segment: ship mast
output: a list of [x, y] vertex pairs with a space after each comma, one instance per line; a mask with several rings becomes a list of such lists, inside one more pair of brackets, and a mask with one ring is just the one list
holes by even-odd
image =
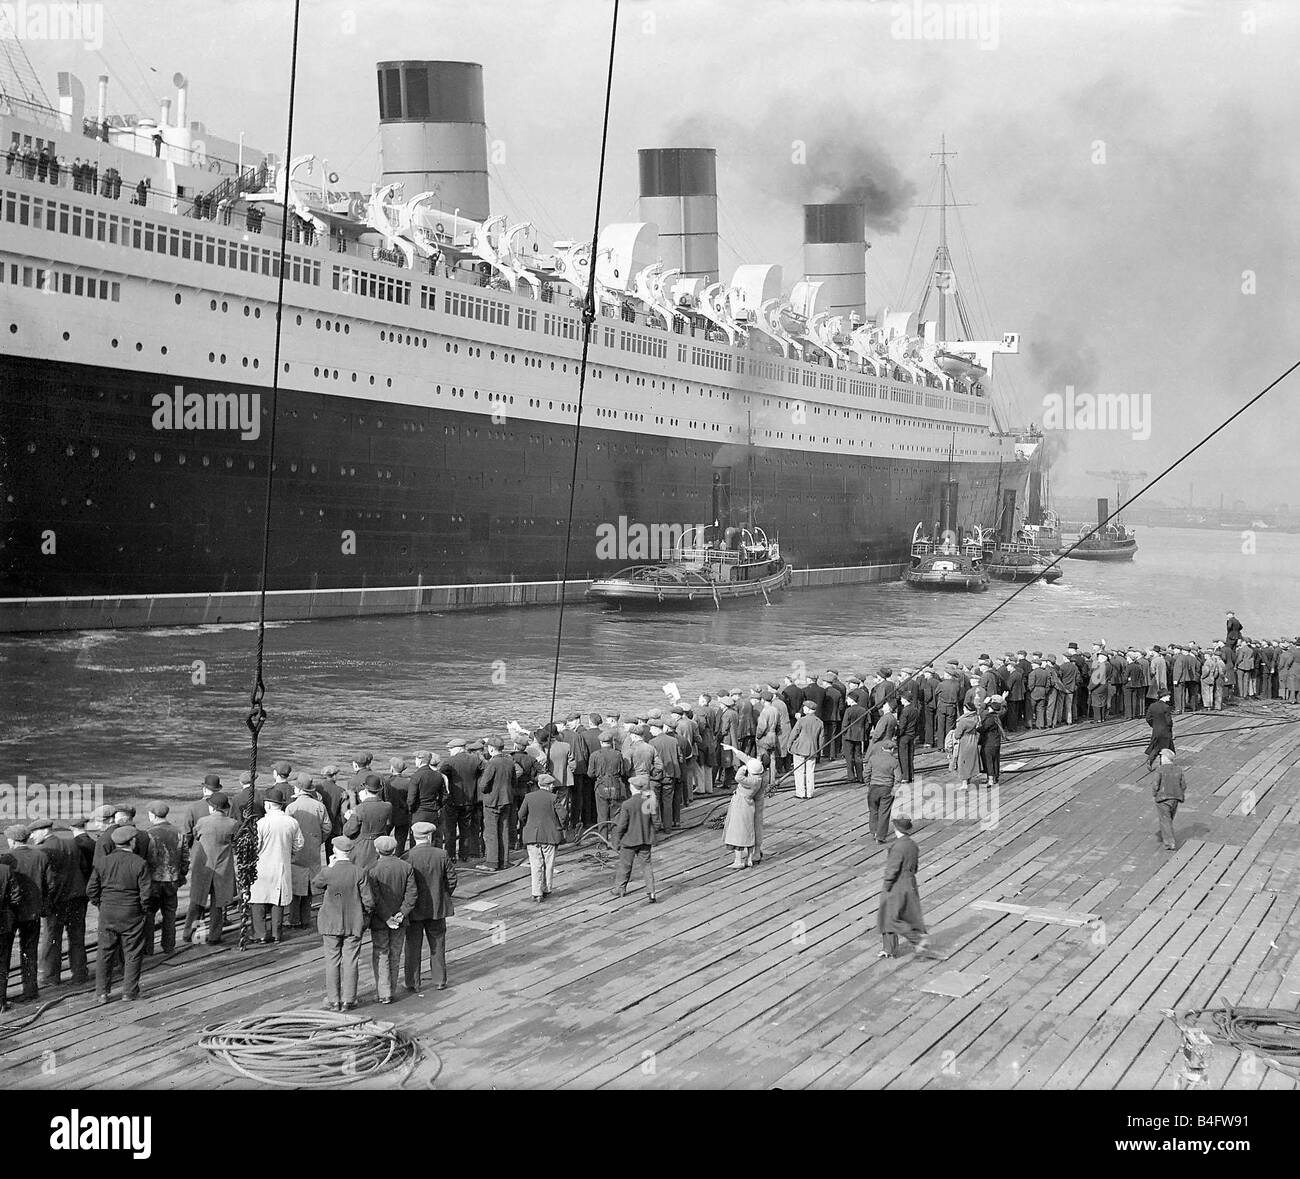
[[935, 284], [938, 292], [937, 325], [937, 339], [941, 344], [946, 338], [946, 308], [947, 274], [951, 269], [947, 243], [946, 221], [948, 177], [946, 160], [949, 154], [957, 153], [946, 153], [946, 136], [941, 133], [941, 148], [939, 153], [931, 153], [931, 158], [939, 157], [940, 163], [939, 243], [936, 258]]

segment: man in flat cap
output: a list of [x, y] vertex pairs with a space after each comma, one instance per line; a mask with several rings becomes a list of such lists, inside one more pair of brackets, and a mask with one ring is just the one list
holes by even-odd
[[432, 765], [432, 753], [427, 750], [417, 750], [414, 755], [416, 767], [409, 779], [407, 805], [412, 825], [418, 822], [430, 823], [437, 827], [441, 822], [443, 809], [447, 802], [448, 788], [446, 776]]
[[[38, 997], [38, 968], [41, 919], [49, 913], [51, 899], [57, 891], [56, 875], [48, 855], [37, 846], [30, 844], [30, 829], [21, 823], [7, 826], [4, 833], [9, 849], [7, 858], [19, 891], [19, 899], [12, 912], [20, 950], [22, 989], [19, 1001], [35, 1001]], [[13, 936], [11, 932], [2, 967], [8, 972]]]
[[518, 768], [513, 759], [504, 753], [505, 739], [499, 736], [491, 736], [486, 743], [489, 758], [479, 782], [479, 787], [484, 817], [485, 861], [480, 867], [485, 870], [500, 871], [509, 866], [508, 845], [508, 826], [511, 804], [511, 790]]
[[88, 903], [86, 887], [94, 859], [94, 840], [84, 833], [87, 820], [84, 816], [75, 816], [63, 827], [55, 828], [49, 819], [32, 827], [49, 825], [48, 836], [40, 846], [50, 854], [59, 877], [58, 894], [49, 914], [42, 922], [39, 979], [41, 986], [61, 984], [62, 979], [62, 951], [65, 932], [67, 939], [68, 964], [73, 985], [82, 985], [88, 981], [85, 920]]
[[[482, 759], [469, 751], [465, 738], [454, 738], [448, 742], [448, 753], [438, 767], [448, 783], [448, 797], [442, 812], [442, 827], [443, 845], [450, 857], [466, 863], [477, 850], [473, 821], [478, 791], [478, 785], [484, 766]], [[568, 757], [566, 744], [564, 758]]]
[[408, 801], [410, 778], [405, 774], [406, 766], [405, 760], [400, 757], [391, 757], [389, 764], [389, 773], [381, 776], [381, 791], [379, 797], [392, 807], [391, 832], [399, 847], [399, 851], [404, 851], [409, 838], [409, 832], [411, 817]]
[[204, 911], [208, 913], [208, 944], [221, 944], [226, 906], [237, 897], [233, 843], [241, 822], [230, 816], [230, 801], [223, 791], [216, 791], [208, 799], [208, 815], [196, 821], [191, 852], [190, 887], [187, 913], [182, 935], [183, 941], [190, 942], [193, 937], [193, 927]]
[[[285, 813], [286, 800], [281, 786], [274, 786], [264, 798], [265, 814], [257, 821], [258, 853], [256, 876], [251, 886], [249, 897], [255, 938], [266, 944], [281, 942], [284, 909], [293, 902], [293, 880], [292, 865], [294, 856], [303, 850], [305, 843], [301, 828], [292, 816]], [[270, 918], [269, 930], [267, 926], [268, 910]]]
[[178, 903], [177, 894], [187, 875], [189, 853], [182, 841], [179, 830], [167, 820], [171, 809], [165, 801], [151, 803], [148, 809], [149, 826], [145, 832], [149, 841], [147, 861], [152, 881], [150, 900], [146, 910], [144, 952], [147, 957], [154, 952], [155, 924], [159, 924], [162, 954], [171, 954], [175, 949]]
[[373, 901], [367, 872], [360, 869], [349, 858], [355, 847], [353, 840], [344, 835], [332, 840], [333, 860], [312, 882], [312, 893], [322, 897], [316, 923], [323, 942], [325, 961], [325, 1011], [352, 1010], [356, 1005], [362, 937], [368, 928]]
[[353, 772], [348, 782], [348, 785], [355, 795], [359, 793], [366, 779], [372, 772], [370, 768], [373, 760], [372, 754], [363, 752], [352, 755], [351, 763]]
[[285, 922], [288, 928], [305, 928], [310, 924], [311, 910], [310, 882], [322, 868], [322, 849], [333, 834], [328, 808], [317, 792], [317, 781], [322, 781], [300, 772], [294, 784], [294, 796], [285, 811], [298, 825], [303, 838], [303, 847], [293, 854], [291, 869], [293, 898]]
[[94, 866], [87, 887], [90, 902], [99, 909], [96, 975], [96, 1002], [102, 1005], [110, 1001], [112, 959], [120, 953], [124, 966], [123, 993], [125, 1001], [135, 1001], [139, 996], [139, 983], [144, 951], [145, 916], [152, 892], [152, 881], [147, 862], [131, 850], [136, 832], [133, 827], [121, 826], [112, 831], [112, 850]]
[[8, 982], [13, 945], [18, 929], [18, 913], [23, 905], [22, 888], [10, 856], [0, 854], [0, 1013], [9, 1010], [8, 993]]
[[[337, 781], [339, 770], [337, 766], [331, 763], [323, 767], [319, 778], [313, 778], [313, 785], [328, 814], [331, 831], [329, 839], [341, 832], [344, 822], [343, 812], [346, 789]], [[329, 846], [327, 841], [325, 846], [327, 850]]]
[[452, 896], [458, 883], [455, 862], [444, 850], [433, 845], [432, 840], [437, 830], [432, 822], [418, 821], [411, 827], [415, 845], [403, 858], [414, 868], [417, 893], [415, 904], [406, 920], [405, 939], [405, 990], [418, 993], [422, 985], [421, 963], [424, 943], [428, 944], [433, 975], [438, 990], [446, 989], [447, 981], [445, 949], [446, 919], [454, 914]]
[[397, 856], [398, 844], [394, 836], [380, 836], [374, 841], [378, 859], [368, 872], [373, 905], [369, 917], [372, 952], [372, 962], [379, 1002], [385, 1005], [391, 1003], [398, 981], [406, 934], [404, 924], [416, 903], [418, 894], [415, 869], [409, 862]]

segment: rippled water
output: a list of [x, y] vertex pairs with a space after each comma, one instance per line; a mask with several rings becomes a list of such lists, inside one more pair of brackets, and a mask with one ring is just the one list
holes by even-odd
[[[249, 741], [245, 723], [256, 628], [234, 626], [1, 637], [0, 781], [103, 781], [109, 796], [188, 798], [210, 770], [233, 779], [247, 765]], [[266, 642], [267, 725], [262, 734], [262, 765], [281, 756], [308, 766], [345, 762], [358, 750], [407, 756], [419, 744], [440, 750], [448, 737], [495, 731], [511, 718], [531, 726], [549, 717], [558, 609], [533, 609], [271, 625]], [[708, 614], [618, 614], [583, 605], [566, 609], [556, 711], [633, 710], [664, 702], [662, 684], [673, 680], [686, 695], [773, 678], [800, 660], [810, 669], [867, 670], [932, 658], [1016, 588], [997, 582], [985, 595], [918, 594], [899, 583], [788, 593], [771, 605], [745, 604]], [[1257, 534], [1255, 554], [1245, 554], [1237, 533], [1143, 528], [1135, 562], [1111, 566], [1068, 560], [1060, 584], [1031, 586], [952, 649], [961, 658], [1022, 647], [1047, 651], [1104, 637], [1111, 645], [1219, 638], [1229, 607], [1243, 619], [1247, 634], [1274, 636], [1300, 633], [1300, 536]], [[206, 684], [193, 684], [195, 661], [202, 661]]]

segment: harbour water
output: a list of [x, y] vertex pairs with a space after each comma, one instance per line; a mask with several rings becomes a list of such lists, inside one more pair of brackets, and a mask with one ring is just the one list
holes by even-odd
[[[106, 798], [192, 798], [205, 772], [233, 782], [248, 763], [249, 735], [244, 723], [255, 648], [255, 626], [0, 636], [0, 782], [103, 782]], [[447, 738], [502, 730], [507, 719], [534, 726], [549, 717], [558, 609], [541, 608], [271, 625], [266, 641], [267, 724], [261, 736], [260, 767], [282, 757], [309, 767], [348, 762], [356, 751], [407, 756], [419, 745], [441, 750]], [[597, 708], [625, 712], [665, 703], [664, 684], [675, 682], [685, 696], [767, 680], [794, 668], [874, 671], [881, 663], [914, 665], [936, 656], [1018, 587], [998, 582], [984, 595], [919, 594], [898, 583], [791, 592], [776, 600], [688, 614], [619, 614], [584, 605], [565, 609], [556, 713]], [[1260, 531], [1250, 540], [1235, 532], [1143, 528], [1133, 564], [1105, 565], [1066, 560], [1064, 580], [1051, 587], [1035, 583], [943, 656], [966, 658], [1023, 647], [1051, 651], [1104, 638], [1111, 646], [1221, 638], [1226, 608], [1235, 610], [1250, 636], [1294, 636], [1300, 627], [1300, 536]]]

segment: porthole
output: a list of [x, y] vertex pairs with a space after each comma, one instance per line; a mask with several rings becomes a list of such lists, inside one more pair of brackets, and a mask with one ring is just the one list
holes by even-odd
[[344, 334], [350, 334], [350, 325], [345, 323], [343, 326], [343, 330]]
[[242, 366], [247, 368], [249, 364], [249, 358], [245, 356], [242, 359]]
[[219, 359], [221, 364], [226, 364], [226, 355], [221, 353]]
[[210, 460], [209, 456], [204, 455], [201, 460], [203, 466], [207, 468], [210, 464]]
[[178, 465], [185, 465], [186, 461], [186, 457], [184, 453], [180, 453], [178, 456]]
[[137, 342], [136, 347], [136, 352], [141, 352], [143, 347], [142, 342]]
[[65, 330], [62, 334], [62, 339], [66, 342], [70, 340], [70, 334]]
[[136, 458], [136, 453], [133, 448], [129, 449], [127, 453], [128, 461], [134, 462]]
[[251, 308], [247, 305], [243, 305], [243, 314], [245, 317], [249, 317], [251, 313]]
[[386, 378], [386, 383], [387, 387], [392, 387], [392, 378]]
[[71, 457], [75, 455], [75, 450], [72, 445], [68, 445], [65, 449], [65, 456]]
[[223, 313], [228, 312], [228, 304], [226, 301], [222, 301], [221, 305], [221, 309]]
[[168, 349], [166, 345], [162, 345], [160, 349], [160, 353], [164, 356], [168, 354]]
[[160, 452], [155, 451], [153, 455], [153, 461], [156, 463], [160, 463], [162, 457]]
[[[115, 337], [111, 341], [111, 346], [114, 348], [118, 348], [119, 342]], [[16, 330], [16, 328], [11, 328], [11, 330]]]
[[261, 312], [260, 306], [254, 309], [253, 314], [254, 318], [260, 318]]
[[302, 317], [300, 313], [296, 317], [296, 325], [301, 327], [302, 323]]

